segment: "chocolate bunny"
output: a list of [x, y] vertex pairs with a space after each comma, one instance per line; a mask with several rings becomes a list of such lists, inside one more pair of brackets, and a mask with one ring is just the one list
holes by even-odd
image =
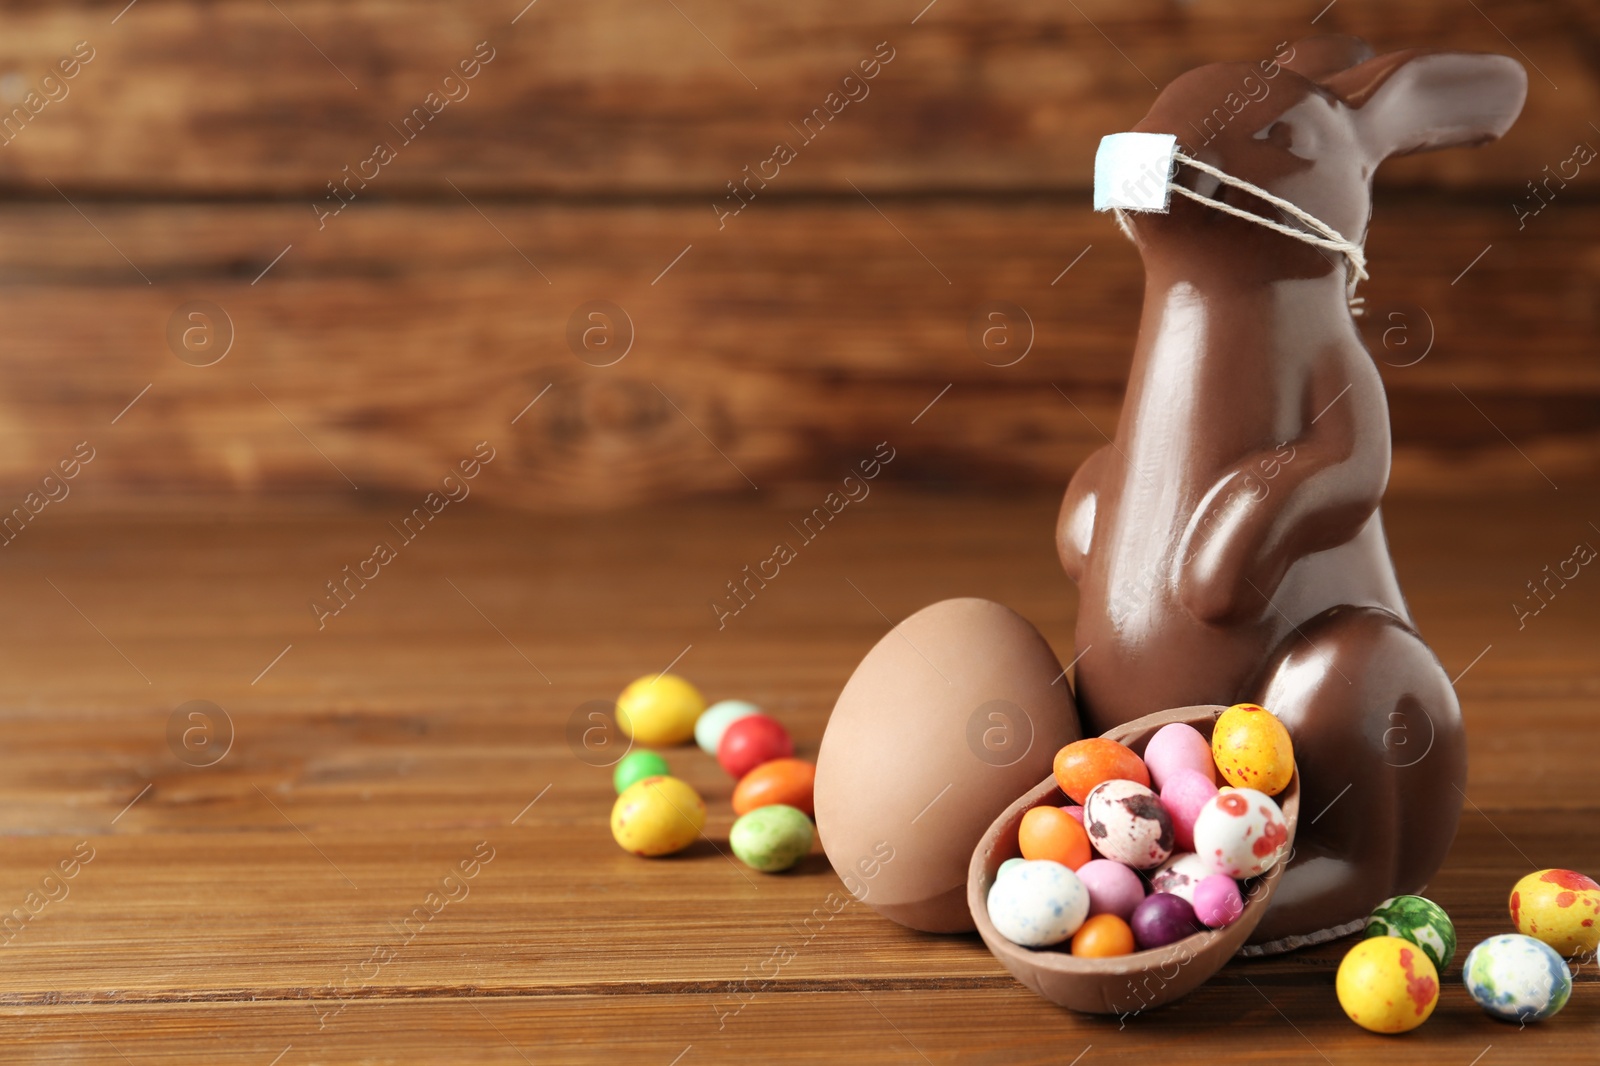
[[[1147, 272], [1137, 344], [1116, 437], [1075, 472], [1062, 504], [1056, 537], [1062, 565], [1079, 586], [1077, 696], [1087, 736], [1162, 708], [1258, 702], [1277, 714], [1292, 734], [1304, 792], [1295, 854], [1253, 942], [1272, 952], [1347, 933], [1386, 896], [1419, 890], [1443, 863], [1465, 799], [1466, 753], [1459, 706], [1448, 674], [1413, 627], [1388, 554], [1379, 508], [1390, 468], [1390, 435], [1384, 387], [1347, 306], [1345, 258], [1188, 198], [1174, 195], [1168, 213], [1126, 216]], [[1188, 72], [1166, 87], [1135, 131], [1176, 135], [1184, 154], [1287, 200], [1358, 245], [1366, 237], [1374, 168], [1389, 156], [1485, 142], [1503, 134], [1522, 110], [1527, 78], [1519, 63], [1503, 56], [1400, 51], [1379, 56], [1355, 37], [1305, 39], [1268, 62], [1214, 64]], [[1267, 201], [1192, 166], [1179, 166], [1172, 180], [1201, 196], [1288, 226], [1297, 224]]]

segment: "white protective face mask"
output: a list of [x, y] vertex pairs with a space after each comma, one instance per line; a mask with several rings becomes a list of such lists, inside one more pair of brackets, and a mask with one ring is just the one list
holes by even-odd
[[[1347, 298], [1352, 315], [1360, 315], [1362, 299], [1354, 295], [1357, 284], [1368, 277], [1363, 248], [1308, 212], [1252, 183], [1239, 179], [1177, 150], [1176, 135], [1128, 132], [1103, 136], [1096, 155], [1094, 175], [1094, 210], [1112, 212], [1124, 234], [1133, 239], [1122, 213], [1126, 211], [1167, 213], [1173, 191], [1204, 205], [1309, 244], [1341, 253], [1347, 260]], [[1307, 228], [1296, 228], [1203, 196], [1172, 180], [1179, 164], [1187, 165], [1271, 204]]]

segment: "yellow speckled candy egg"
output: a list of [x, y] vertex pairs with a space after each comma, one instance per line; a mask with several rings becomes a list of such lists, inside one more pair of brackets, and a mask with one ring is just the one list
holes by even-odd
[[651, 776], [636, 782], [619, 795], [613, 807], [610, 824], [613, 837], [622, 848], [632, 853], [649, 857], [667, 855], [683, 850], [693, 842], [705, 824], [706, 808], [703, 800], [692, 787], [679, 779], [668, 776]]
[[1517, 882], [1509, 898], [1510, 915], [1518, 932], [1542, 941], [1562, 955], [1571, 956], [1594, 952], [1600, 939], [1600, 884], [1585, 875], [1562, 869], [1547, 869], [1530, 873]]
[[1294, 772], [1294, 758], [1291, 738], [1285, 726], [1268, 710], [1256, 704], [1238, 704], [1229, 708], [1218, 717], [1212, 734], [1212, 754], [1218, 769], [1228, 783], [1236, 787], [1254, 789], [1271, 797], [1286, 788]]
[[1379, 936], [1360, 941], [1345, 956], [1336, 974], [1336, 995], [1341, 1006], [1354, 1022], [1373, 1033], [1404, 1033], [1419, 1026], [1430, 1016], [1438, 1002], [1440, 988], [1436, 969], [1426, 954], [1416, 944], [1398, 937]]
[[666, 747], [685, 743], [693, 737], [696, 721], [705, 708], [704, 698], [696, 688], [683, 678], [669, 674], [642, 677], [629, 684], [617, 699], [616, 716], [619, 727], [634, 740], [651, 747]]

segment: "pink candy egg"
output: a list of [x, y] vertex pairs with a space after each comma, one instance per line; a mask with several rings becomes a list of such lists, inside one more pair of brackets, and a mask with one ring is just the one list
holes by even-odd
[[1108, 912], [1126, 921], [1145, 896], [1144, 886], [1138, 874], [1124, 864], [1106, 859], [1093, 859], [1076, 870], [1079, 879], [1088, 890], [1090, 902], [1089, 917]]
[[1170, 774], [1161, 790], [1160, 799], [1173, 821], [1175, 847], [1180, 851], [1194, 851], [1193, 826], [1204, 804], [1219, 792], [1217, 787], [1208, 777], [1189, 769], [1178, 769]]
[[1196, 915], [1203, 924], [1214, 929], [1229, 925], [1242, 914], [1244, 903], [1237, 882], [1225, 875], [1213, 874], [1200, 881], [1193, 891], [1193, 903]]
[[1216, 770], [1210, 743], [1199, 731], [1186, 723], [1171, 723], [1158, 730], [1147, 743], [1143, 757], [1150, 776], [1153, 788], [1160, 792], [1173, 774], [1181, 770], [1191, 770], [1204, 776], [1215, 784]]
[[1077, 805], [1066, 805], [1061, 808], [1082, 824], [1084, 820], [1084, 807]]

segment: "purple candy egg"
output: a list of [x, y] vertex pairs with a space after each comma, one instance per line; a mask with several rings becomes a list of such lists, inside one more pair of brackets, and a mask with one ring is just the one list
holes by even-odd
[[1167, 946], [1204, 929], [1196, 918], [1194, 908], [1182, 898], [1168, 893], [1153, 893], [1135, 908], [1129, 923], [1138, 948], [1144, 950]]
[[1126, 921], [1145, 897], [1144, 885], [1138, 874], [1124, 864], [1105, 859], [1092, 859], [1075, 872], [1088, 890], [1090, 902], [1089, 916], [1107, 913], [1112, 914]]
[[1215, 874], [1202, 879], [1194, 890], [1194, 908], [1196, 916], [1203, 924], [1214, 929], [1224, 927], [1240, 917], [1245, 906], [1236, 881], [1225, 875]]
[[1209, 778], [1192, 770], [1180, 769], [1169, 775], [1160, 792], [1161, 805], [1169, 812], [1173, 826], [1175, 848], [1179, 851], [1194, 851], [1193, 828], [1195, 821], [1207, 801], [1218, 793], [1218, 788]]
[[1181, 770], [1191, 770], [1215, 781], [1215, 766], [1209, 741], [1189, 724], [1175, 722], [1162, 727], [1148, 740], [1143, 757], [1154, 788], [1159, 791], [1174, 773]]

